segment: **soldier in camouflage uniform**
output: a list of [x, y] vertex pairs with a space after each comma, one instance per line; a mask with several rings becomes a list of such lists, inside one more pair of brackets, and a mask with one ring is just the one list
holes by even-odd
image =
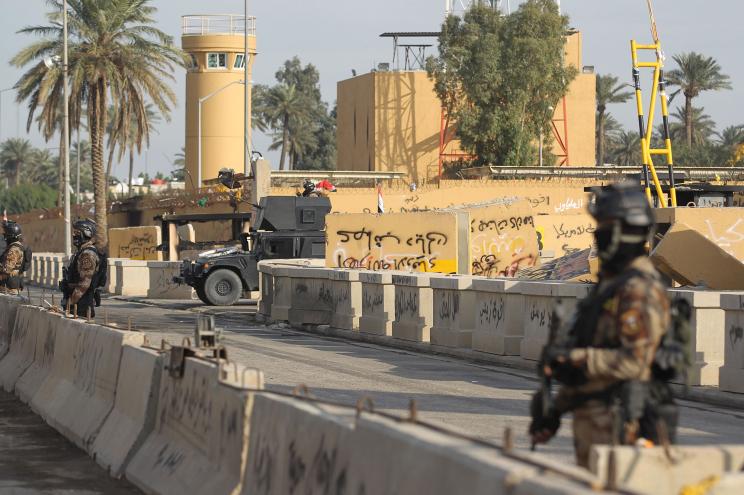
[[3, 222], [4, 237], [6, 241], [6, 246], [5, 250], [0, 257], [0, 293], [14, 295], [18, 295], [22, 287], [21, 272], [24, 261], [25, 251], [22, 242], [22, 232], [20, 227], [17, 223], [10, 221]]
[[[546, 349], [549, 356], [544, 371], [548, 375], [552, 374], [563, 383], [550, 414], [529, 426], [534, 443], [547, 442], [558, 430], [561, 413], [573, 411], [574, 446], [578, 465], [588, 467], [591, 446], [595, 444], [634, 444], [640, 437], [656, 439], [657, 418], [649, 418], [642, 395], [651, 380], [655, 353], [670, 324], [670, 305], [662, 279], [648, 258], [646, 245], [650, 238], [654, 221], [652, 211], [645, 196], [633, 185], [617, 184], [599, 192], [589, 210], [598, 223], [595, 235], [601, 266], [598, 283], [593, 291], [579, 306], [571, 324], [571, 346], [566, 348]], [[676, 418], [670, 428], [676, 428]], [[638, 411], [629, 413], [634, 406]]]
[[100, 257], [94, 243], [96, 232], [96, 224], [89, 220], [81, 220], [74, 223], [73, 228], [73, 243], [77, 247], [77, 251], [72, 257], [62, 285], [63, 295], [62, 308], [66, 309], [69, 303], [72, 312], [77, 306], [77, 317], [95, 316], [95, 292], [96, 288], [95, 280], [99, 271]]

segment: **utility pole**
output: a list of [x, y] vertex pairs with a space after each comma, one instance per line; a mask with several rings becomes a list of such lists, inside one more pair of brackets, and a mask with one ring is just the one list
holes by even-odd
[[70, 142], [69, 121], [68, 69], [68, 29], [67, 0], [63, 0], [63, 136], [64, 158], [64, 212], [65, 234], [65, 255], [69, 257], [72, 253], [71, 216], [70, 199], [70, 165], [69, 146]]
[[244, 9], [244, 57], [243, 61], [244, 67], [244, 96], [245, 100], [244, 111], [244, 174], [247, 176], [252, 175], [251, 166], [251, 157], [252, 151], [251, 146], [251, 139], [250, 118], [251, 104], [250, 97], [251, 93], [250, 83], [248, 79], [249, 53], [249, 25], [248, 8], [249, 0], [245, 0]]

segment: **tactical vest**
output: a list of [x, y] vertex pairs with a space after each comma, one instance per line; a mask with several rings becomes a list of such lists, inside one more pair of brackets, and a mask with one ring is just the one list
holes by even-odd
[[98, 281], [101, 270], [101, 257], [96, 248], [92, 246], [83, 249], [74, 254], [71, 259], [68, 271], [68, 284], [78, 284], [81, 280], [81, 279], [78, 267], [78, 261], [81, 254], [87, 251], [89, 251], [95, 254], [98, 266], [96, 273], [94, 274], [89, 287], [81, 299], [85, 303], [92, 301], [93, 292], [98, 288]]
[[21, 275], [23, 271], [23, 267], [25, 263], [26, 251], [23, 245], [19, 241], [14, 241], [7, 245], [5, 250], [0, 257], [0, 265], [4, 265], [6, 261], [9, 252], [12, 246], [16, 246], [20, 248], [23, 254], [23, 257], [19, 266], [18, 266], [12, 271], [17, 271], [18, 275], [10, 276], [5, 280], [0, 281], [0, 285], [13, 289], [23, 289], [23, 280]]

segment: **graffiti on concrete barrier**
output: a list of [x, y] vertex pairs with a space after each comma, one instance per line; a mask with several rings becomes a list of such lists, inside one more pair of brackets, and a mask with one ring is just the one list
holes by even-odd
[[584, 203], [582, 199], [577, 200], [573, 198], [568, 198], [562, 202], [557, 205], [554, 209], [556, 213], [562, 213], [571, 210], [578, 210], [583, 209]]
[[479, 317], [480, 328], [491, 327], [498, 328], [500, 324], [504, 319], [505, 315], [505, 301], [503, 297], [496, 297], [494, 298], [490, 298], [482, 302], [478, 313]]
[[414, 290], [397, 289], [395, 296], [395, 314], [397, 321], [403, 315], [416, 316], [418, 315], [419, 307], [419, 299], [418, 292]]
[[552, 225], [557, 239], [569, 239], [587, 234], [593, 234], [596, 230], [594, 222], [591, 222], [586, 225], [580, 225], [573, 228], [567, 228], [563, 222], [558, 225]]
[[126, 244], [120, 244], [118, 248], [118, 256], [116, 257], [142, 260], [151, 259], [156, 259], [157, 255], [157, 242], [153, 233], [146, 232], [141, 235], [132, 235]]
[[740, 342], [744, 339], [744, 329], [740, 326], [732, 325], [729, 329], [729, 339], [732, 347], [736, 346]]
[[439, 321], [448, 321], [455, 322], [460, 311], [460, 294], [456, 291], [437, 291], [436, 294], [438, 309], [437, 316], [438, 314]]

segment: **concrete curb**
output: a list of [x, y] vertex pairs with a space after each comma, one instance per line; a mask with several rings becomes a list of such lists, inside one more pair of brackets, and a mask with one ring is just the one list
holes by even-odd
[[[465, 349], [452, 348], [433, 344], [408, 341], [389, 337], [335, 328], [325, 325], [311, 325], [291, 326], [287, 322], [263, 321], [256, 315], [253, 319], [256, 323], [269, 327], [273, 324], [279, 324], [289, 328], [317, 335], [377, 345], [392, 349], [407, 351], [430, 355], [450, 357], [477, 364], [490, 365], [506, 368], [524, 373], [524, 378], [537, 380], [535, 373], [537, 363], [525, 360], [518, 356], [503, 356]], [[679, 400], [697, 402], [713, 406], [744, 410], [744, 394], [739, 394], [721, 391], [713, 387], [705, 386], [685, 387], [684, 385], [672, 384], [673, 389]], [[155, 306], [167, 306], [136, 298], [127, 298], [119, 296], [115, 299]], [[199, 308], [191, 308], [187, 310], [196, 313], [200, 312]]]

